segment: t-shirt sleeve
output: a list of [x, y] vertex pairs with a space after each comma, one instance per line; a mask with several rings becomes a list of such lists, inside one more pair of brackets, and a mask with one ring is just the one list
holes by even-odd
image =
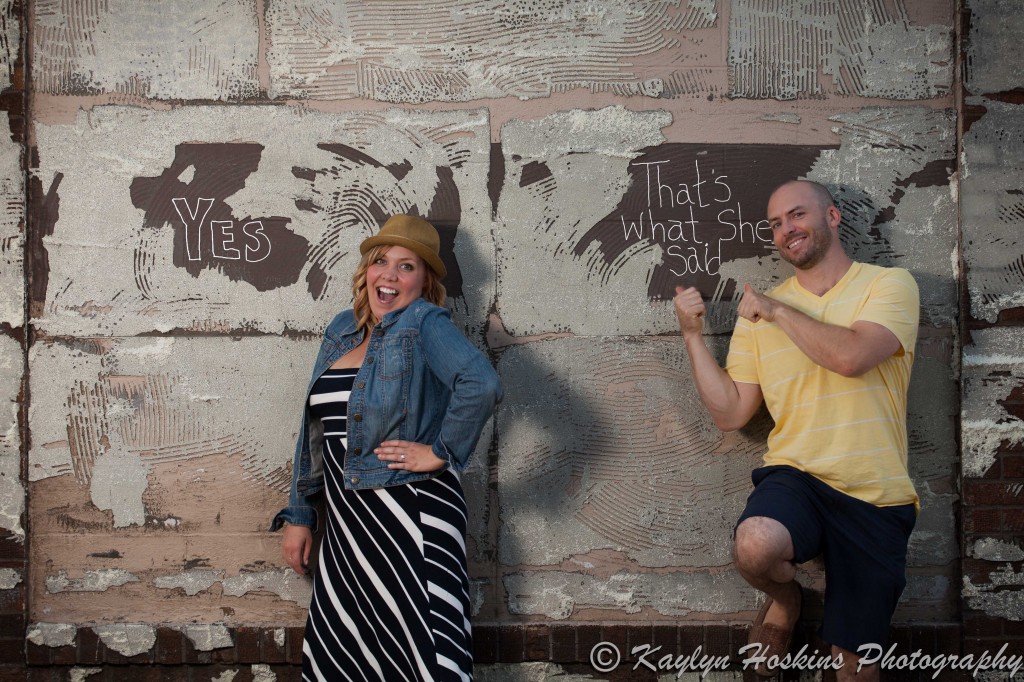
[[875, 280], [864, 306], [858, 315], [856, 321], [867, 321], [879, 324], [892, 331], [902, 345], [901, 354], [908, 349], [913, 350], [915, 346], [917, 337], [920, 311], [918, 286], [909, 272], [900, 268], [891, 268]]
[[743, 383], [760, 384], [758, 375], [753, 344], [752, 329], [749, 321], [739, 318], [731, 339], [726, 364], [726, 370], [732, 380]]

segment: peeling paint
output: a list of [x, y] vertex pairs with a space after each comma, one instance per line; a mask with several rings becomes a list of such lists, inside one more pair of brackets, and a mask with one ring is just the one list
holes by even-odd
[[1006, 565], [989, 574], [990, 584], [974, 585], [969, 576], [964, 576], [962, 595], [970, 608], [982, 611], [990, 616], [1019, 622], [1024, 620], [1024, 571], [1018, 573], [1014, 571], [1010, 564]]
[[106, 646], [127, 657], [131, 657], [151, 650], [156, 643], [156, 630], [154, 626], [143, 624], [113, 624], [97, 626], [92, 628]]
[[997, 452], [1003, 442], [1013, 446], [1024, 443], [1024, 423], [1018, 420], [1008, 423], [997, 422], [990, 419], [964, 420], [962, 424], [963, 469], [965, 477], [983, 477], [995, 461]]
[[964, 349], [963, 359], [961, 442], [964, 475], [968, 477], [982, 477], [995, 462], [997, 453], [1004, 441], [1012, 445], [1024, 443], [1024, 420], [1006, 410], [1002, 404], [1013, 391], [1024, 384], [1024, 359], [1020, 355], [1021, 330], [1013, 328], [994, 328], [972, 331], [972, 344]]
[[84, 682], [91, 676], [102, 673], [103, 669], [99, 667], [74, 667], [69, 670], [68, 678], [69, 682]]
[[225, 574], [223, 570], [190, 570], [175, 576], [162, 576], [154, 579], [154, 585], [161, 589], [183, 589], [188, 596], [192, 596], [207, 590], [222, 579]]
[[739, 610], [753, 610], [757, 607], [758, 592], [749, 586], [735, 573], [709, 574], [705, 573], [659, 574], [617, 573], [607, 578], [552, 570], [513, 573], [505, 576], [502, 581], [509, 596], [508, 607], [512, 614], [542, 616], [556, 620], [565, 620], [580, 610], [591, 608], [637, 613], [644, 609], [652, 609], [663, 616], [684, 617], [693, 613], [727, 613]]
[[975, 541], [974, 545], [969, 550], [970, 556], [980, 560], [1013, 562], [1024, 560], [1024, 548], [1013, 543], [993, 538], [982, 538]]
[[233, 670], [226, 670], [216, 677], [212, 678], [210, 682], [233, 682], [239, 671]]
[[46, 646], [55, 648], [74, 645], [77, 634], [78, 627], [73, 624], [51, 623], [31, 623], [26, 636], [27, 640], [39, 646]]
[[129, 583], [139, 581], [138, 577], [127, 571], [120, 569], [100, 569], [92, 571], [86, 571], [80, 579], [69, 579], [66, 572], [62, 570], [55, 576], [46, 577], [46, 590], [51, 593], [72, 592], [100, 592]]
[[234, 643], [227, 626], [221, 623], [208, 623], [206, 624], [190, 624], [182, 626], [181, 630], [192, 643], [197, 651], [212, 651], [216, 649], [233, 647]]
[[277, 677], [268, 664], [255, 664], [251, 666], [252, 682], [277, 682]]
[[230, 596], [241, 596], [251, 592], [267, 592], [274, 593], [282, 599], [293, 601], [302, 606], [308, 606], [311, 597], [312, 585], [310, 580], [299, 575], [290, 569], [282, 568], [255, 573], [245, 573], [237, 576], [224, 579], [223, 586], [224, 594]]
[[13, 589], [22, 582], [22, 575], [20, 571], [9, 568], [0, 568], [0, 590], [9, 590]]

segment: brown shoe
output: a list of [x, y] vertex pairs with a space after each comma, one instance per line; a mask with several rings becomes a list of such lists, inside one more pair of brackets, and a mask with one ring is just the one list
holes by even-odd
[[[789, 629], [773, 624], [765, 624], [764, 621], [771, 606], [775, 602], [772, 598], [768, 597], [753, 622], [748, 639], [748, 644], [757, 643], [762, 644], [757, 656], [771, 657], [775, 656], [781, 659], [788, 653], [792, 639], [794, 627]], [[759, 677], [769, 678], [775, 676], [779, 671], [779, 666], [769, 667], [766, 662], [755, 665], [754, 671]], [[799, 589], [798, 594], [798, 614], [802, 609], [802, 588], [797, 584]], [[800, 622], [798, 617], [796, 622]]]

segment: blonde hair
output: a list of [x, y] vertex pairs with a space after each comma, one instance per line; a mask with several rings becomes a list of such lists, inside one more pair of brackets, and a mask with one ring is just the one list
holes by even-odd
[[[374, 315], [369, 304], [369, 296], [366, 283], [366, 274], [369, 266], [388, 251], [392, 245], [384, 244], [370, 248], [362, 257], [353, 275], [352, 282], [353, 308], [358, 328], [368, 331], [379, 322]], [[417, 256], [425, 272], [423, 288], [421, 297], [433, 304], [443, 307], [446, 297], [446, 290], [434, 270], [421, 258]]]

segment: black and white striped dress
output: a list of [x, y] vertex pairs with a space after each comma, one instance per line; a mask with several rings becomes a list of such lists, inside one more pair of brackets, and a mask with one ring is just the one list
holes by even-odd
[[459, 479], [450, 468], [434, 479], [386, 488], [347, 491], [342, 483], [346, 433], [347, 403], [357, 369], [330, 369], [315, 382], [310, 394], [310, 412], [322, 420], [325, 429], [324, 458], [327, 521], [303, 644], [303, 680], [472, 681], [472, 651], [465, 541], [466, 507]]

